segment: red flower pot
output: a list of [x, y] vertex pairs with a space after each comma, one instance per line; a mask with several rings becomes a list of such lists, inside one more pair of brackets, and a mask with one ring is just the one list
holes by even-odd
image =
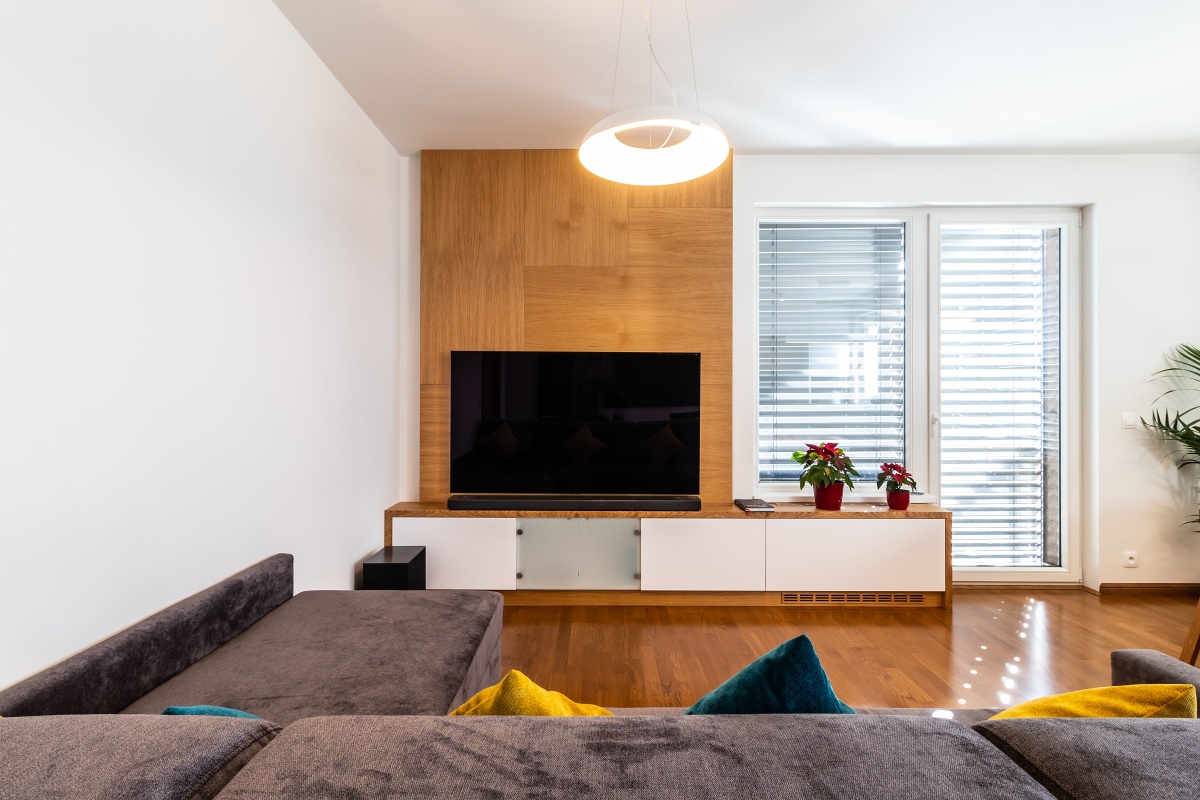
[[825, 486], [813, 486], [817, 510], [839, 511], [841, 507], [844, 485], [843, 483], [835, 483]]
[[889, 509], [900, 511], [907, 510], [909, 506], [911, 496], [909, 491], [889, 491], [887, 494], [887, 502]]

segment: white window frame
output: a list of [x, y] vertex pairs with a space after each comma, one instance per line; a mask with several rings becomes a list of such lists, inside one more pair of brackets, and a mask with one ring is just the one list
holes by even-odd
[[[800, 220], [819, 220], [833, 222], [901, 222], [905, 224], [905, 329], [906, 335], [905, 358], [905, 449], [907, 466], [916, 474], [928, 473], [923, 448], [916, 445], [928, 434], [921, 428], [914, 425], [914, 414], [921, 413], [920, 419], [928, 419], [928, 409], [915, 407], [927, 402], [926, 393], [914, 392], [913, 377], [927, 371], [927, 354], [923, 346], [913, 346], [922, 340], [914, 338], [914, 324], [927, 318], [927, 290], [919, 285], [917, 270], [910, 268], [916, 258], [926, 261], [925, 242], [925, 222], [913, 208], [846, 209], [771, 208], [761, 210], [755, 217], [754, 237], [757, 243], [760, 226], [765, 222]], [[754, 496], [777, 502], [812, 501], [812, 487], [793, 491], [781, 490], [779, 483], [761, 484], [758, 479], [760, 473], [757, 442], [758, 386], [756, 382], [753, 388], [752, 406], [755, 418], [753, 469]], [[883, 502], [886, 493], [868, 480], [855, 483], [854, 491], [846, 493], [844, 503]], [[756, 245], [756, 257], [752, 267], [754, 296], [753, 317], [755, 344], [752, 355], [754, 362], [754, 376], [759, 376], [759, 352], [758, 345], [759, 315], [758, 299], [760, 272]], [[920, 235], [913, 236], [914, 225], [922, 225]], [[857, 468], [873, 469], [876, 465], [855, 464]], [[931, 502], [921, 495], [922, 502]], [[920, 402], [913, 403], [920, 394]]]
[[[937, 503], [940, 492], [940, 449], [935, 417], [939, 393], [938, 379], [939, 341], [940, 229], [946, 224], [1033, 224], [1060, 225], [1064, 233], [1060, 258], [1060, 331], [1063, 368], [1060, 380], [1061, 438], [1060, 534], [1062, 538], [1062, 567], [955, 567], [954, 580], [961, 583], [1079, 583], [1082, 579], [1081, 468], [1081, 409], [1077, 404], [1081, 389], [1079, 232], [1081, 216], [1079, 209], [1055, 207], [867, 206], [821, 206], [765, 204], [755, 206], [751, 229], [744, 234], [755, 243], [752, 263], [742, 265], [734, 272], [744, 284], [736, 294], [742, 307], [738, 318], [749, 320], [752, 337], [735, 337], [735, 360], [750, 359], [754, 380], [734, 381], [735, 405], [753, 414], [750, 442], [743, 441], [734, 458], [734, 485], [753, 487], [754, 496], [778, 502], [811, 502], [812, 489], [785, 491], [777, 484], [758, 483], [759, 256], [758, 243], [760, 225], [765, 222], [808, 219], [853, 222], [876, 221], [905, 222], [906, 228], [905, 256], [906, 260], [905, 435], [906, 466], [916, 475], [923, 495], [914, 496], [913, 503]], [[845, 495], [845, 503], [882, 503], [884, 494], [867, 480]], [[876, 465], [857, 465], [872, 470]]]
[[[1059, 389], [1060, 426], [1060, 529], [1062, 565], [1057, 567], [955, 567], [954, 581], [965, 583], [1082, 582], [1081, 468], [1081, 408], [1077, 405], [1081, 387], [1080, 316], [1079, 300], [1081, 280], [1079, 249], [1081, 215], [1078, 209], [942, 208], [930, 211], [928, 279], [930, 288], [928, 358], [930, 364], [940, 364], [940, 302], [932, 302], [932, 295], [940, 285], [940, 235], [942, 225], [963, 224], [1007, 224], [1058, 225], [1064, 233], [1060, 246], [1060, 339], [1061, 371]], [[929, 429], [930, 476], [940, 482], [940, 443], [938, 426], [930, 424]], [[939, 370], [930, 370], [928, 395], [931, 400], [940, 396]]]

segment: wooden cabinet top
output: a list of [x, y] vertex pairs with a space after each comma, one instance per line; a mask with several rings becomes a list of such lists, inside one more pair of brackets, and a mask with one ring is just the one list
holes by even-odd
[[775, 504], [777, 511], [748, 513], [732, 504], [707, 505], [699, 511], [574, 511], [494, 510], [448, 510], [444, 503], [420, 503], [406, 502], [396, 504], [386, 509], [385, 519], [430, 517], [451, 518], [683, 518], [706, 519], [740, 519], [755, 517], [783, 519], [854, 519], [877, 518], [912, 519], [950, 519], [951, 512], [935, 505], [915, 504], [905, 511], [891, 511], [885, 504], [847, 503], [841, 511], [820, 511], [810, 504]]

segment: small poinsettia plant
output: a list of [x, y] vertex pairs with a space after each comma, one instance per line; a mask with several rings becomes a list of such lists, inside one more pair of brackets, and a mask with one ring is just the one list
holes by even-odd
[[805, 468], [798, 479], [802, 490], [808, 483], [816, 487], [823, 487], [838, 483], [843, 483], [853, 490], [852, 476], [860, 478], [860, 474], [842, 448], [832, 443], [806, 444], [807, 451], [795, 451], [791, 457]]
[[886, 481], [888, 492], [916, 490], [915, 477], [900, 463], [883, 463], [880, 468], [880, 472], [877, 478], [877, 488], [882, 487]]

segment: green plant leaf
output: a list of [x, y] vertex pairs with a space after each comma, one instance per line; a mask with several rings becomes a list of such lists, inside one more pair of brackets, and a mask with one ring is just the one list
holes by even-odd
[[[1150, 419], [1141, 418], [1142, 425], [1176, 446], [1169, 451], [1168, 456], [1174, 458], [1179, 469], [1200, 463], [1200, 419], [1188, 419], [1190, 415], [1199, 410], [1200, 406], [1193, 406], [1183, 411], [1152, 409]], [[1176, 392], [1191, 392], [1200, 389], [1200, 347], [1187, 344], [1176, 345], [1166, 356], [1167, 367], [1154, 373], [1154, 377], [1184, 380], [1185, 385], [1172, 387], [1158, 397], [1156, 401]], [[1200, 524], [1200, 514], [1195, 518], [1182, 524]]]

